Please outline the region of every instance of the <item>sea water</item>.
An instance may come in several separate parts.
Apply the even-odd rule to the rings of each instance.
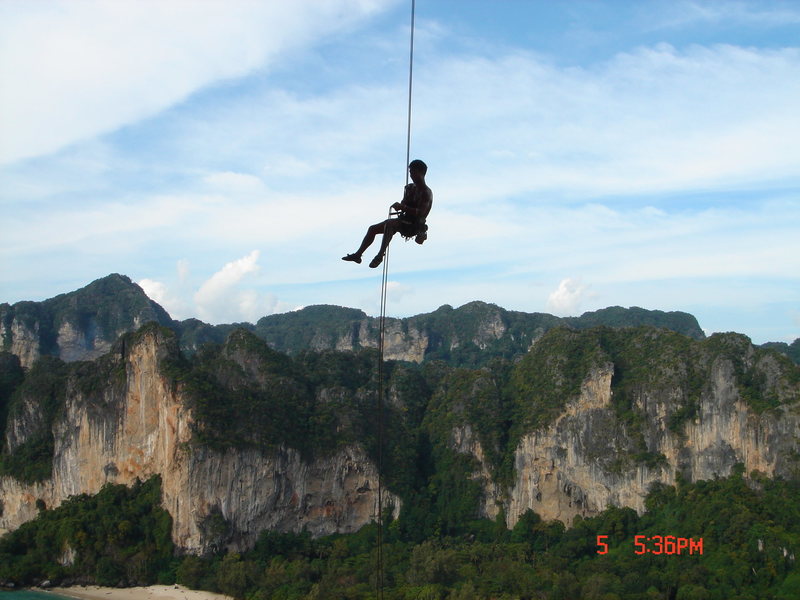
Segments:
[[[0,593],[0,600],[75,600],[65,596],[49,592],[25,590],[17,590],[13,591],[3,590]]]

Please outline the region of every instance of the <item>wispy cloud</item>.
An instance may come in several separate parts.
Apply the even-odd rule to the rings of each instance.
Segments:
[[[641,24],[643,28],[655,30],[680,28],[689,26],[728,25],[746,25],[750,27],[755,25],[783,27],[800,24],[800,9],[793,3],[760,2],[728,0],[724,2],[703,2],[695,0],[674,1],[643,4],[639,8],[641,15]]]
[[[794,108],[800,101],[800,49],[765,51],[728,46],[694,47],[684,50],[662,45],[618,55],[609,62],[588,68],[558,68],[534,56],[521,53],[495,58],[459,58],[446,61],[421,78],[416,124],[418,144],[442,152],[435,164],[458,165],[471,176],[447,183],[462,199],[480,201],[488,194],[557,193],[564,197],[616,194],[627,195],[729,185],[774,178],[793,177],[800,166],[793,140],[800,134],[800,115]],[[437,137],[451,142],[444,146],[437,143]]]
[[[261,291],[255,277],[260,272],[259,251],[255,250],[247,255],[227,263],[202,283],[193,294],[185,279],[187,271],[186,260],[178,261],[178,281],[171,284],[149,278],[142,278],[138,283],[149,297],[163,306],[173,318],[182,319],[190,317],[197,317],[212,324],[238,322],[255,322],[265,315],[296,309],[293,305],[281,301],[273,294]]]
[[[14,143],[1,142],[9,161],[0,173],[5,228],[0,247],[8,266],[4,282],[66,271],[78,284],[109,272],[127,272],[185,315],[229,320],[256,318],[282,307],[323,302],[358,306],[374,313],[375,271],[338,260],[357,246],[367,226],[384,218],[389,205],[400,198],[405,170],[407,20],[377,19],[353,36],[341,35],[400,2],[343,0],[323,3],[307,0],[295,3],[169,3],[147,11],[131,3],[0,3],[0,43],[23,51],[2,73],[12,83],[32,74],[15,96],[0,91],[14,118]],[[423,247],[396,241],[392,247],[393,311],[416,312],[479,298],[522,310],[589,310],[601,303],[698,302],[702,307],[745,287],[753,304],[778,295],[788,302],[800,268],[798,180],[800,125],[800,47],[752,43],[751,32],[770,28],[771,4],[689,2],[677,7],[692,25],[669,24],[673,3],[653,3],[660,28],[643,43],[634,2],[601,38],[618,37],[611,51],[581,62],[542,52],[522,38],[466,39],[454,20],[422,20],[415,68],[412,154],[426,160],[434,193],[430,238]],[[24,98],[61,96],[60,110]],[[713,31],[731,33],[702,37],[698,23],[716,24]],[[590,17],[578,15],[578,26],[598,29]],[[106,61],[89,51],[111,45]],[[750,29],[744,16],[758,13],[763,18]],[[182,274],[165,272],[185,258]],[[47,41],[48,33],[58,21],[60,34]],[[109,60],[122,68],[109,74]]]
[[[340,0],[321,3],[311,0],[298,0],[291,3],[247,1],[229,3],[174,1],[166,2],[5,2],[0,5],[0,120],[4,141],[0,149],[0,163],[44,154],[150,116],[187,98],[191,93],[223,79],[238,77],[265,65],[287,50],[363,19],[392,4],[391,0]]]

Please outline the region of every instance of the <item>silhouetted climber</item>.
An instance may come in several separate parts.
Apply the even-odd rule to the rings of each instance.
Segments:
[[[409,173],[413,183],[406,185],[402,202],[396,202],[390,207],[398,212],[398,216],[370,226],[358,250],[343,257],[342,260],[360,263],[363,252],[370,246],[378,234],[383,234],[380,250],[370,263],[369,267],[374,268],[381,264],[387,247],[394,234],[398,232],[407,239],[414,237],[417,244],[422,244],[427,238],[428,225],[424,222],[432,207],[433,197],[432,190],[425,184],[425,177],[427,170],[427,166],[422,160],[414,160],[409,165]]]

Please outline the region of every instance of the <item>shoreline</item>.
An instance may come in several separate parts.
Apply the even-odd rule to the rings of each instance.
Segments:
[[[78,600],[234,600],[230,597],[219,593],[199,590],[193,590],[177,584],[170,585],[155,585],[143,587],[117,588],[94,586],[80,586],[43,588],[28,588],[36,591],[49,592]]]

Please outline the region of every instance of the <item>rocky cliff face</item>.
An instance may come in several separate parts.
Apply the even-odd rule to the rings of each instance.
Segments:
[[[735,465],[742,464],[746,474],[755,470],[770,476],[796,476],[800,469],[800,387],[773,355],[758,356],[748,343],[739,355],[707,357],[708,376],[688,417],[681,420],[679,412],[686,405],[686,388],[678,383],[640,386],[632,395],[633,411],[642,418],[633,421],[621,418],[613,402],[615,391],[615,367],[612,362],[592,369],[584,379],[578,396],[569,401],[550,425],[524,434],[514,450],[514,477],[509,486],[496,483],[480,441],[470,425],[459,425],[452,430],[452,448],[475,457],[480,468],[472,476],[483,483],[482,514],[493,519],[504,509],[508,527],[512,527],[526,510],[532,509],[545,519],[558,519],[568,524],[577,516],[594,516],[610,506],[631,507],[642,513],[649,487],[656,482],[674,486],[678,475],[691,482],[729,476]],[[760,394],[783,404],[777,408],[759,412],[746,402],[742,379],[756,376],[761,380]]]
[[[106,353],[119,336],[153,320],[172,329],[179,335],[182,350],[195,352],[206,342],[221,343],[238,327],[249,329],[279,351],[292,354],[307,350],[357,350],[363,348],[378,348],[379,320],[359,310],[333,306],[310,306],[298,311],[264,317],[255,325],[244,324],[211,326],[195,319],[174,322],[163,308],[148,298],[141,288],[124,275],[112,274],[75,291],[40,302],[20,302],[13,305],[0,304],[0,349],[19,356],[24,366],[30,367],[40,355],[56,356],[67,362],[94,359]],[[387,359],[420,363],[426,359],[441,359],[455,365],[476,366],[481,363],[481,352],[509,357],[524,354],[536,340],[552,327],[567,326],[580,329],[601,325],[616,326],[648,325],[672,329],[697,339],[705,337],[695,318],[685,313],[654,311],[637,308],[612,307],[573,318],[559,318],[548,314],[511,311],[476,300],[457,308],[445,304],[435,311],[401,319],[386,319],[385,355]]]
[[[30,367],[41,354],[56,356],[65,361],[92,360],[108,352],[115,341],[124,333],[135,330],[147,322],[153,321],[169,326],[173,323],[166,311],[146,296],[141,288],[123,275],[113,274],[93,282],[84,288],[40,302],[20,302],[13,305],[0,304],[0,342],[4,350],[19,356],[23,366]]]
[[[0,339],[7,340],[6,346],[9,352],[19,357],[21,364],[27,367],[31,366],[40,356],[39,326],[39,322],[24,323],[22,319],[10,318],[0,318]],[[0,313],[0,317],[6,316]]]
[[[352,532],[371,520],[377,511],[373,395],[376,353],[331,353],[378,345],[375,320],[355,310],[316,306],[231,333],[223,345],[186,358],[178,353],[188,327],[177,333],[152,325],[111,344],[108,332],[122,331],[150,315],[167,320],[126,281],[115,275],[80,292],[47,301],[0,306],[3,344],[27,364],[42,354],[9,406],[9,377],[0,377],[0,417],[6,419],[4,459],[17,450],[53,449],[52,476],[30,485],[7,476],[0,478],[0,531],[12,529],[35,516],[38,504],[54,507],[73,494],[97,492],[105,483],[127,483],[161,474],[164,505],[174,519],[173,536],[178,547],[194,553],[221,546],[240,550],[251,545],[261,530],[308,531],[315,535]],[[436,360],[419,367],[391,365],[389,404],[388,472],[399,485],[428,487],[431,464],[442,448],[474,457],[473,479],[482,483],[481,513],[494,519],[502,508],[511,527],[527,509],[569,523],[578,515],[591,516],[611,505],[642,509],[652,483],[674,484],[678,475],[692,481],[728,475],[736,464],[774,476],[800,473],[800,369],[775,352],[754,348],[744,336],[728,334],[701,340],[653,327],[618,329],[607,327],[580,331],[554,328],[559,318],[510,312],[479,302],[456,309],[447,306],[427,315],[388,321],[385,358],[417,362],[437,357],[467,366],[488,356],[509,358],[480,369],[454,368]],[[589,321],[666,318],[668,314],[612,309],[589,316]],[[191,335],[212,341],[221,330],[193,321]],[[66,365],[46,354],[81,360],[104,348],[111,351],[92,362]],[[17,358],[0,354],[7,371],[23,377]],[[270,348],[324,350],[291,358]],[[124,294],[112,304],[100,300],[120,285]],[[59,375],[28,385],[36,370]],[[422,432],[433,451],[414,445]],[[386,502],[400,509],[400,498],[387,493]]]
[[[67,390],[65,410],[53,427],[55,447],[52,477],[41,483],[27,485],[8,477],[0,478],[0,495],[3,501],[0,531],[7,531],[36,516],[38,499],[53,508],[71,495],[96,492],[106,483],[128,483],[157,474],[162,475],[163,504],[173,517],[173,539],[185,551],[202,552],[220,544],[236,550],[251,546],[260,531],[266,528],[296,532],[305,528],[315,535],[352,532],[371,520],[377,508],[377,471],[359,446],[346,446],[329,456],[307,461],[295,449],[283,448],[268,455],[255,450],[213,450],[192,445],[193,416],[180,387],[162,374],[160,365],[170,343],[153,327],[126,350],[124,358],[116,354],[103,358],[124,371],[124,377],[102,391],[88,392],[72,386]],[[31,410],[17,411],[8,428],[17,431],[30,430]],[[388,494],[384,499],[399,508],[399,501]]]
[[[425,359],[442,359],[455,365],[474,366],[481,362],[480,351],[506,356],[524,354],[547,330],[560,326],[583,328],[601,325],[616,326],[650,325],[674,330],[700,340],[705,336],[693,316],[683,313],[667,313],[634,308],[614,307],[584,314],[576,318],[560,318],[546,314],[509,311],[492,304],[474,301],[457,308],[445,305],[433,312],[400,319],[387,317],[385,333],[385,355],[387,359],[421,363]],[[265,316],[255,325],[254,332],[279,351],[293,353],[310,348],[317,350],[352,350],[378,347],[378,319],[357,310],[332,306],[311,306],[290,314]]]
[[[429,336],[415,328],[408,328],[404,330],[403,323],[398,319],[387,320],[384,337],[384,355],[387,360],[396,360],[419,363],[423,361],[430,343]],[[344,335],[339,337],[334,344],[335,350],[346,351],[362,348],[378,348],[378,331],[366,316],[357,326],[356,335]],[[325,343],[315,345],[315,349],[322,350],[329,349]]]

